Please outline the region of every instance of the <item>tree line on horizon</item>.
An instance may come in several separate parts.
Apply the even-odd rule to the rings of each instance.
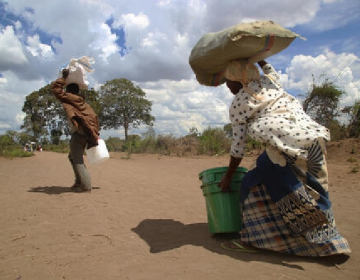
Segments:
[[[109,151],[121,151],[131,153],[157,153],[173,155],[197,155],[202,154],[211,155],[228,153],[231,145],[232,129],[230,122],[221,129],[208,127],[201,134],[195,127],[190,129],[188,134],[177,138],[172,135],[156,135],[153,126],[155,119],[151,114],[152,102],[146,99],[146,93],[140,88],[127,79],[122,78],[108,81],[97,91],[93,89],[80,91],[98,115],[101,129],[116,129],[123,126],[125,133],[125,140],[117,137],[110,137],[106,141]],[[45,150],[48,145],[49,150],[68,151],[67,146],[69,139],[61,140],[62,135],[68,136],[68,121],[61,104],[51,93],[50,83],[42,88],[29,94],[26,98],[22,110],[26,114],[20,132],[8,131],[4,135],[0,135],[0,152],[6,147],[13,145],[23,145],[30,141],[34,141],[42,145]],[[356,101],[353,106],[340,109],[339,105],[340,99],[345,93],[332,81],[326,78],[320,83],[313,82],[311,90],[306,94],[302,105],[306,113],[319,123],[330,129],[332,140],[337,140],[360,136],[360,100]],[[127,135],[130,127],[136,128],[142,124],[148,125],[148,130],[141,135]],[[262,146],[249,138],[247,150],[261,147]],[[345,125],[338,120],[339,115],[347,116],[348,121]]]

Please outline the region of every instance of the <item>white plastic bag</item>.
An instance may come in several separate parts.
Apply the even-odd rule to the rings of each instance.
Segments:
[[[87,77],[87,73],[91,73],[95,70],[92,66],[93,63],[94,65],[94,59],[89,57],[84,56],[78,59],[72,58],[69,63],[65,64],[60,70],[59,77],[62,77],[62,70],[65,69],[69,69],[69,75],[66,80],[66,86],[69,84],[74,83],[78,84],[80,89],[88,89],[89,83]]]
[[[104,140],[99,138],[98,141],[98,145],[86,150],[86,154],[91,164],[96,164],[101,163],[109,159],[110,157]]]

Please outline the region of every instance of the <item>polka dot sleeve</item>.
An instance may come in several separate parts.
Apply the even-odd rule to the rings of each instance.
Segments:
[[[245,123],[234,123],[232,124],[233,132],[233,139],[231,149],[231,155],[234,157],[238,158],[242,158],[244,157],[246,141],[246,134],[247,124]]]

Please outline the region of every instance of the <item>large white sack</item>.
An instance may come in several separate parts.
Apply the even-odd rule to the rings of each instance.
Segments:
[[[65,69],[69,69],[69,75],[66,80],[66,85],[73,83],[74,83],[78,84],[80,89],[88,89],[89,84],[87,76],[88,73],[93,73],[94,69],[91,64],[94,64],[94,59],[89,57],[84,56],[82,57],[77,59],[73,58],[66,64],[60,69],[59,77],[62,77],[62,70]]]
[[[249,59],[249,62],[254,63],[267,58],[287,48],[295,38],[300,37],[299,35],[287,29],[272,21],[257,21],[249,23],[242,23],[221,31],[213,33],[208,33],[201,37],[192,50],[189,59],[189,63],[194,72],[199,83],[208,86],[217,86],[225,82],[224,72],[229,61],[237,59]]]

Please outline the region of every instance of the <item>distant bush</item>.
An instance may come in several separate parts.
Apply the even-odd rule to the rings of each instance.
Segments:
[[[0,156],[12,158],[17,157],[28,157],[33,155],[33,153],[32,152],[24,151],[21,145],[17,144],[9,135],[0,135]]]
[[[34,153],[32,152],[25,151],[21,148],[17,149],[15,149],[6,151],[2,153],[1,152],[1,156],[9,158],[24,157],[29,157],[34,156]]]
[[[204,130],[204,131],[200,137],[200,141],[199,152],[200,154],[215,155],[220,155],[228,152],[230,148],[231,144],[230,140],[226,135],[225,131],[219,128],[212,128],[208,127],[208,128]]]
[[[109,151],[115,152],[119,151],[127,153],[127,158],[129,159],[133,153],[146,153],[167,155],[184,156],[209,155],[209,156],[218,155],[216,156],[227,154],[230,152],[231,144],[231,140],[227,135],[226,131],[219,128],[214,128],[208,127],[202,134],[195,132],[192,129],[188,135],[177,138],[172,135],[156,135],[152,128],[144,134],[142,138],[138,135],[129,135],[127,141],[121,139],[116,137],[110,137],[105,141]],[[256,150],[260,151],[266,147],[259,142],[253,140],[249,137],[245,151],[249,152]]]
[[[230,153],[231,144],[231,140],[225,130],[218,128],[213,128],[209,127],[200,133],[194,128],[190,129],[189,134],[178,138],[172,135],[157,135],[152,127],[141,136],[137,135],[129,135],[127,141],[116,137],[110,137],[105,141],[109,152],[126,152],[128,160],[133,153],[146,153],[179,156],[216,155],[218,156]],[[33,152],[24,151],[22,145],[15,141],[16,137],[10,137],[18,134],[13,133],[9,133],[5,135],[0,135],[0,156],[15,157],[25,157],[32,156]],[[62,153],[69,153],[69,139],[64,140],[59,140],[58,144],[54,144],[42,141],[42,147],[43,151],[48,151]],[[248,152],[265,148],[259,143],[249,138],[245,149]]]
[[[109,152],[117,152],[124,151],[125,140],[122,140],[118,137],[110,137],[105,141],[106,143],[106,145]]]
[[[60,140],[58,145],[53,144],[49,144],[42,146],[43,150],[44,151],[48,151],[62,153],[69,153],[70,150],[69,145],[69,141],[67,140]]]
[[[172,135],[158,135],[156,139],[156,146],[155,144],[156,149],[159,154],[168,155],[174,154],[176,150],[178,153],[181,149],[178,147],[178,143],[179,141]]]

